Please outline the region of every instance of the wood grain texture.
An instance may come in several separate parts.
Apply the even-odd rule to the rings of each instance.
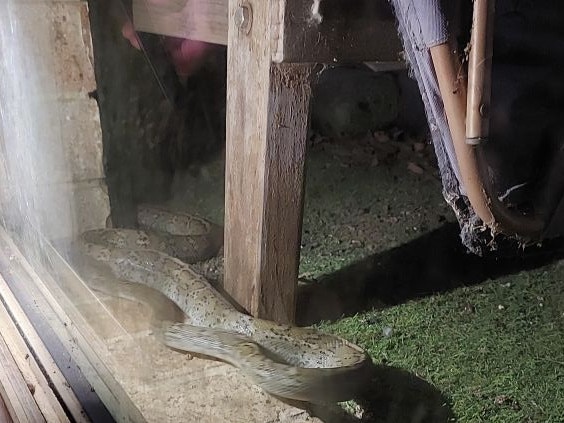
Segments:
[[[166,1],[132,0],[134,26],[137,30],[141,31],[226,45],[227,41],[227,0],[170,0]]]
[[[11,417],[16,423],[40,423],[46,421],[38,407],[30,390],[31,388],[20,371],[5,341],[4,335],[0,335],[0,395],[7,406]]]
[[[269,34],[273,46],[272,57],[274,62],[303,63],[358,63],[366,61],[391,62],[399,61],[399,54],[402,50],[394,18],[387,0],[369,0],[355,1],[353,6],[349,0],[279,0],[271,3],[272,30]],[[228,24],[227,20],[228,0],[169,0],[165,1],[133,0],[134,23],[136,30],[227,45]],[[250,3],[253,9],[261,10],[265,5],[256,1]]]
[[[306,65],[271,65],[271,40],[264,34],[271,34],[271,14],[279,2],[266,2],[253,4],[253,24],[248,34],[230,25],[228,53],[225,239],[225,290],[252,315],[281,322],[292,322],[294,318],[303,202],[303,174],[310,93],[310,67]],[[234,19],[239,3],[233,0],[230,4],[230,18]]]
[[[24,363],[19,364],[20,368],[24,365],[28,367],[35,377],[40,380],[41,388],[45,391],[45,395],[51,402],[53,399],[48,392],[54,388],[76,423],[86,423],[90,421],[83,411],[82,406],[67,382],[65,378],[33,326],[24,312],[4,279],[0,275],[0,296],[6,308],[0,304],[0,323],[1,333],[9,335],[15,348],[19,350],[20,357],[28,356]],[[49,383],[43,376],[36,359],[49,377]],[[21,333],[25,334],[26,343],[19,335],[15,324]],[[7,316],[8,311],[11,321]],[[61,411],[58,407],[56,411]]]
[[[266,143],[264,212],[263,216],[262,233],[263,239],[261,243],[263,248],[259,281],[261,287],[257,315],[285,322],[294,322],[295,312],[303,210],[304,174],[309,105],[311,93],[310,82],[312,68],[306,65],[271,65],[271,82],[268,115],[269,124]]]
[[[8,407],[7,406],[4,402],[0,394],[0,422],[7,423],[13,423],[13,421],[9,413]]]
[[[34,400],[39,408],[41,413],[49,423],[64,423],[69,421],[59,401],[49,383],[35,359],[35,357],[18,330],[8,311],[3,304],[0,304],[0,332],[8,349],[12,356],[14,361],[25,380],[28,387],[32,392]],[[0,276],[0,283],[5,284],[5,283]]]

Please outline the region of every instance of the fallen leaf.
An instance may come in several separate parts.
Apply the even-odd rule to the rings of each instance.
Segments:
[[[424,173],[423,169],[418,165],[412,162],[408,162],[407,167],[408,170],[416,174],[418,174],[420,175]]]

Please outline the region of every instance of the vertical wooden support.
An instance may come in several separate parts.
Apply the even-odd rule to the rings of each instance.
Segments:
[[[227,89],[226,201],[225,220],[225,290],[250,313],[256,316],[281,322],[294,321],[302,218],[305,147],[308,125],[311,65],[273,64],[271,58],[272,11],[285,3],[277,0],[241,4],[241,0],[229,0],[229,13]]]

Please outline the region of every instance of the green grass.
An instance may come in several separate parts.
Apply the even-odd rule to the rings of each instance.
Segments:
[[[415,374],[432,384],[447,397],[459,422],[564,422],[564,262],[536,270],[505,277],[476,286],[459,289],[453,292],[406,303],[380,311],[372,311],[342,320],[336,323],[322,325],[325,329],[346,337],[366,349],[376,362],[398,367]],[[384,335],[384,328],[392,328],[389,336]]]

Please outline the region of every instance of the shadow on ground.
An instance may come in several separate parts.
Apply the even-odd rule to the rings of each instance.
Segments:
[[[355,400],[365,410],[361,422],[372,423],[380,422],[393,423],[407,422],[428,423],[444,423],[454,421],[454,415],[445,396],[435,387],[422,379],[404,370],[389,366],[373,365],[372,378],[366,390]]]
[[[511,254],[493,253],[485,257],[481,257],[467,253],[459,238],[459,226],[455,223],[449,223],[440,228],[396,248],[371,256],[329,275],[321,277],[318,281],[300,286],[297,308],[297,324],[302,325],[309,325],[323,321],[331,321],[360,312],[375,309],[379,309],[402,303],[415,298],[451,290],[458,287],[474,285],[495,278],[537,268],[564,257],[564,240],[547,240],[542,247],[531,247]]]
[[[481,257],[468,253],[459,238],[459,226],[455,223],[448,223],[442,227],[396,248],[373,255],[313,282],[299,285],[297,324],[309,325],[324,321],[332,321],[361,312],[393,306],[416,298],[452,290],[459,287],[479,284],[487,280],[541,267],[564,257],[564,240],[549,240],[541,247],[529,247],[524,250],[509,248]],[[437,388],[415,375],[403,370],[388,366],[373,365],[370,371],[370,382],[355,400],[364,412],[361,419],[347,414],[340,408],[315,407],[310,411],[326,423],[346,422],[381,423],[415,422],[420,423],[444,423],[456,421],[448,400]]]
[[[347,412],[336,404],[331,406],[289,402],[293,406],[308,410],[310,414],[320,419],[325,423],[447,423],[457,421],[447,399],[437,388],[420,378],[408,372],[398,368],[371,364],[366,370],[367,374],[367,382],[362,390],[355,396],[354,400],[362,410],[361,416],[357,417]]]

